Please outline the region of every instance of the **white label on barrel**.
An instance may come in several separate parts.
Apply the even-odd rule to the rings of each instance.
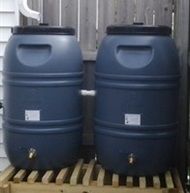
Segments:
[[[38,110],[25,110],[25,121],[40,121],[40,111]]]
[[[124,119],[125,125],[141,125],[141,115],[139,114],[125,114],[125,121]]]

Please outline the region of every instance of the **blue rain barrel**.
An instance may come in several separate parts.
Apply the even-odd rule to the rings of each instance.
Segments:
[[[97,92],[95,101],[96,105],[95,118],[95,140],[97,157],[102,166],[108,170],[120,174],[137,176],[144,175],[153,175],[165,172],[171,167],[174,159],[176,136],[178,129],[178,116],[179,82],[180,75],[178,55],[175,44],[170,36],[171,32],[170,28],[163,26],[149,26],[137,24],[138,25],[120,26],[109,26],[107,29],[107,35],[103,40],[99,49],[97,57],[96,72],[96,90]]]
[[[12,165],[19,168],[44,170],[49,169],[57,169],[74,164],[78,158],[78,154],[80,149],[81,140],[82,118],[82,99],[80,93],[83,80],[83,70],[81,50],[75,36],[75,30],[71,28],[54,27],[44,26],[39,26],[15,27],[11,30],[13,34],[9,40],[5,53],[3,71],[4,97],[3,110],[3,127],[5,151]]]

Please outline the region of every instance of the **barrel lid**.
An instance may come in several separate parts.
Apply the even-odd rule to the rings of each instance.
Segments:
[[[41,24],[37,26],[16,26],[12,28],[12,33],[15,34],[32,34],[36,35],[34,34],[43,35],[75,35],[75,29],[70,27],[64,27],[66,28],[55,26],[49,26],[46,24]]]
[[[166,26],[154,25],[143,25],[143,23],[135,23],[132,25],[111,25],[107,27],[107,34],[112,35],[121,35],[125,34],[132,35],[170,35],[171,33],[171,28]]]

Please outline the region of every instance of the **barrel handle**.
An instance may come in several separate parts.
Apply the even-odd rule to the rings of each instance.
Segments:
[[[33,67],[38,67],[45,64],[51,57],[52,51],[52,46],[48,44],[39,44],[35,43],[31,44],[26,44],[21,43],[23,44],[18,45],[17,52],[17,57],[20,62],[21,63],[26,66]],[[33,59],[31,61],[31,55]]]
[[[118,45],[116,49],[116,57],[119,63],[126,68],[133,69],[138,69],[143,68],[148,65],[149,65],[153,58],[154,53],[153,48],[149,45]]]

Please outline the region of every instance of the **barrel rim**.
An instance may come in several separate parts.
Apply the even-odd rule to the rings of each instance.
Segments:
[[[20,35],[28,34],[35,35],[75,35],[75,29],[71,27],[67,27],[51,26],[45,26],[41,25],[39,26],[35,25],[37,26],[16,26],[11,29],[12,34],[17,35],[15,34]]]
[[[171,33],[172,31],[170,27],[161,25],[151,25],[135,24],[136,25],[132,24],[134,25],[110,25],[107,27],[107,31],[106,31],[108,35],[158,35],[167,36],[171,35]]]

